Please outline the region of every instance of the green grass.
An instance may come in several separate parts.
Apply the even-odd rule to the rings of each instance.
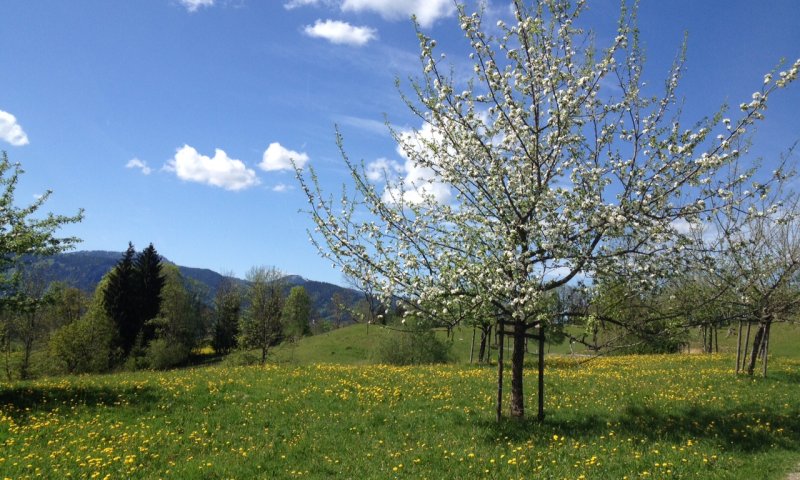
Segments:
[[[296,364],[330,363],[339,364],[363,364],[374,363],[376,350],[382,340],[391,335],[404,335],[401,332],[375,325],[355,324],[318,335],[304,338],[295,344],[282,344],[271,351],[271,362],[281,364],[291,363]],[[451,352],[454,363],[469,363],[473,328],[458,327],[453,330]],[[568,344],[547,346],[547,353],[570,353]],[[474,360],[476,364],[481,332],[477,332],[474,347]],[[445,331],[437,331],[437,336],[442,340],[448,339]],[[531,352],[536,352],[536,344],[531,344]],[[496,357],[496,348],[492,352],[492,358]]]
[[[285,344],[273,349],[271,360],[276,363],[310,364],[319,363],[352,364],[363,364],[372,363],[380,341],[388,335],[398,335],[403,334],[379,326],[356,324],[311,337],[306,337],[294,345]],[[780,323],[773,325],[770,341],[770,359],[781,357],[787,358],[800,359],[800,325]],[[455,363],[469,363],[473,329],[464,327],[454,329],[452,339],[452,353]],[[729,335],[727,329],[721,329],[719,337],[720,353],[736,354],[736,330]],[[546,353],[567,355],[571,353],[569,343],[565,342],[558,345],[546,345]],[[699,329],[690,331],[692,351],[699,351],[701,344]],[[574,344],[572,352],[581,355],[592,353],[580,344]],[[474,356],[476,362],[480,338],[479,331],[475,337]],[[581,327],[569,327],[572,334],[578,336],[582,333]],[[537,346],[532,343],[529,348],[532,354],[536,353]],[[445,332],[441,331],[436,333],[443,341],[446,337]],[[498,352],[494,348],[490,354],[494,360]]]
[[[269,365],[265,367],[209,367],[157,373],[143,372],[95,376],[55,378],[0,384],[0,473],[9,478],[335,478],[514,478],[618,479],[626,478],[780,479],[800,457],[800,361],[775,359],[768,379],[734,377],[729,356],[676,355],[603,358],[586,362],[560,357],[548,357],[545,423],[494,420],[495,368],[463,365],[400,368],[376,365]],[[525,385],[529,409],[536,396],[532,374]]]

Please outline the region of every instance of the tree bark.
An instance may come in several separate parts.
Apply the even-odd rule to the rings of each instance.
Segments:
[[[719,345],[718,341],[719,329],[716,325],[714,328],[714,345],[715,353],[719,353]]]
[[[513,347],[512,354],[512,384],[510,408],[510,413],[513,418],[522,419],[524,416],[523,368],[524,364],[525,344],[526,324],[518,321],[514,323]]]

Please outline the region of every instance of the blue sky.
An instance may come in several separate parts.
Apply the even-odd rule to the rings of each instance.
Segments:
[[[347,178],[333,135],[338,123],[350,158],[371,162],[381,158],[402,162],[383,123],[384,117],[400,128],[420,128],[397,94],[393,79],[404,81],[420,71],[415,32],[409,16],[415,12],[425,32],[434,37],[460,72],[468,61],[451,0],[161,0],[121,1],[4,0],[0,5],[2,36],[0,47],[0,148],[27,170],[16,194],[20,205],[51,188],[54,192],[45,209],[69,215],[84,207],[86,220],[61,232],[83,238],[80,249],[123,250],[130,240],[140,249],[152,241],[160,253],[179,264],[231,272],[241,277],[253,265],[270,265],[312,279],[342,283],[341,277],[307,240],[308,216],[298,213],[306,202],[285,162],[290,155],[315,167],[325,188],[336,195]],[[639,21],[648,60],[644,77],[659,86],[688,31],[688,61],[680,92],[685,98],[684,119],[697,119],[727,102],[734,106],[745,101],[782,57],[793,63],[800,53],[800,1],[642,0]],[[776,95],[755,138],[754,154],[763,156],[767,165],[800,137],[800,91],[796,85]],[[591,0],[584,22],[595,29],[599,46],[612,35],[619,8],[617,0]],[[491,0],[486,14],[500,18],[508,16],[508,2]]]

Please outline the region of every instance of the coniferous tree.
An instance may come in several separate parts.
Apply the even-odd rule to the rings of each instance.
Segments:
[[[134,262],[135,248],[130,242],[128,247],[120,260],[109,274],[107,286],[103,293],[103,304],[106,312],[117,328],[119,335],[119,343],[124,355],[128,355],[133,347],[141,328],[136,315],[136,278]]]
[[[134,266],[136,285],[136,292],[137,297],[135,314],[141,329],[143,346],[150,342],[155,336],[155,328],[147,322],[156,317],[159,313],[162,301],[161,294],[166,281],[162,273],[161,258],[152,244],[137,255]]]
[[[242,291],[230,276],[223,280],[215,296],[214,303],[215,310],[214,318],[212,346],[217,353],[225,354],[237,347],[237,337],[239,333],[239,323],[242,307]]]
[[[135,348],[144,348],[155,336],[155,327],[147,322],[158,316],[161,305],[161,296],[165,283],[165,278],[162,274],[162,266],[160,257],[152,244],[137,255],[133,246],[130,242],[128,248],[121,259],[109,274],[108,284],[103,294],[104,307],[108,316],[112,319],[118,330],[119,345],[123,352],[124,356],[128,356]]]

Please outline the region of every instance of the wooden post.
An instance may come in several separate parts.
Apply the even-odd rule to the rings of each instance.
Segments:
[[[742,322],[740,319],[739,323],[739,327],[737,337],[737,342],[736,365],[736,369],[735,373],[738,374],[740,371],[741,359],[742,329]]]
[[[496,418],[498,422],[502,419],[502,405],[503,383],[503,364],[504,340],[503,336],[504,328],[504,323],[501,318],[498,322],[498,327],[496,328],[496,332],[499,337],[498,348],[498,384],[497,399]]]
[[[538,356],[539,360],[538,371],[538,421],[541,422],[544,420],[544,347],[545,341],[543,324],[540,324],[539,329],[539,349]]]
[[[719,328],[718,326],[714,326],[714,333],[715,349],[715,353],[719,353],[719,346],[718,342]]]
[[[470,355],[470,359],[469,363],[471,364],[473,363],[474,347],[476,333],[474,325],[473,327],[473,332],[471,346]]]
[[[764,335],[765,337],[763,341],[764,342],[763,361],[763,377],[766,378],[767,376],[768,351],[769,345],[769,338],[770,332],[771,322],[767,324]]]
[[[747,328],[744,346],[742,362],[742,370],[744,370],[744,366],[747,362],[750,336],[751,327],[751,323],[748,319],[747,326]]]
[[[707,343],[706,339],[707,333],[707,329],[706,325],[703,325],[699,328],[701,328],[702,335],[703,353],[708,353],[707,350]]]

